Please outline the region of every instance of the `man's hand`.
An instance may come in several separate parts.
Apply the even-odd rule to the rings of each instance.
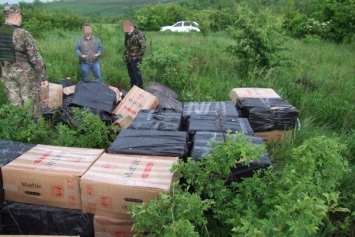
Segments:
[[[82,55],[82,58],[86,58],[88,56],[86,55]]]

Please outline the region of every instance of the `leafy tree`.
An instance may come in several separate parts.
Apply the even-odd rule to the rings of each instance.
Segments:
[[[238,70],[243,79],[249,76],[254,76],[252,74],[255,68],[262,70],[280,66],[286,62],[286,58],[281,55],[281,52],[285,50],[282,46],[284,38],[284,33],[282,28],[283,22],[282,17],[276,16],[268,9],[263,9],[256,13],[252,12],[250,8],[245,5],[239,7],[237,11],[239,17],[235,24],[235,28],[230,28],[230,34],[236,41],[235,45],[230,46],[226,49],[231,53],[236,56],[239,65]]]

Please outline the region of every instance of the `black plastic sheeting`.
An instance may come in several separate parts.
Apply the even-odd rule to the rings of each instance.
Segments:
[[[4,234],[13,235],[60,235],[71,236],[94,237],[93,214],[86,214],[79,210],[40,205],[36,205],[17,202],[9,202],[3,207]]]
[[[65,78],[60,80],[59,79],[58,84],[60,84],[64,87],[63,88],[75,85],[75,83],[70,79],[72,78]]]
[[[194,136],[192,141],[191,158],[196,161],[202,160],[204,156],[208,155],[211,151],[216,145],[212,140],[219,142],[223,142],[223,134],[219,132],[210,132],[198,131]],[[238,163],[236,167],[231,169],[231,179],[234,181],[239,181],[243,178],[251,177],[257,169],[264,169],[271,166],[271,162],[270,159],[269,154],[265,151],[259,161],[251,161],[249,167],[242,164]],[[247,135],[251,143],[258,146],[259,146],[265,143],[261,137]],[[236,135],[231,134],[232,137]]]
[[[0,207],[5,201],[4,196],[3,183],[1,167],[2,167],[14,160],[18,157],[25,153],[36,145],[34,144],[30,144],[18,142],[16,142],[4,139],[0,141]]]
[[[187,123],[187,131],[191,138],[197,131],[223,132],[227,132],[229,130],[233,132],[239,131],[246,135],[254,135],[254,133],[247,118],[235,117],[221,117],[219,118],[214,116],[200,115],[191,115]]]
[[[292,105],[284,100],[280,98],[245,98],[241,99],[238,99],[236,106],[240,112],[240,116],[248,118],[251,126],[255,132],[259,132],[275,130],[288,130],[293,129],[295,125],[298,117],[298,110]]]
[[[80,126],[81,122],[82,123],[79,119],[74,116],[73,110],[72,108],[77,106],[63,106],[63,107],[52,109],[45,109],[42,114],[42,115],[46,120],[50,121],[54,124],[56,125],[60,123],[66,124],[69,125],[75,125]],[[81,112],[79,113],[83,114],[90,113],[92,114],[100,117],[101,121],[106,122],[107,125],[110,125],[116,120],[113,114],[100,110],[91,108],[83,107],[77,107]]]
[[[184,126],[183,130],[187,130],[187,126],[188,120],[191,115],[207,115],[212,116],[227,117],[239,117],[239,114],[236,108],[234,103],[231,101],[215,101],[211,102],[184,102],[183,105],[183,126]]]
[[[179,98],[179,94],[177,93],[167,86],[157,82],[151,82],[146,86],[145,90],[150,93],[153,93],[157,91],[160,92],[173,99],[176,100]]]
[[[133,129],[154,130],[178,131],[180,131],[182,124],[182,111],[177,110],[173,109],[157,109],[153,110],[140,110],[127,129]]]
[[[168,156],[175,157],[186,158],[188,151],[188,136],[187,132],[181,131],[171,131],[149,130],[122,129],[115,140],[110,146],[107,150],[108,153],[119,154],[132,154],[141,155],[164,156]]]
[[[87,82],[80,82],[76,85],[75,90],[74,96],[71,102],[76,105],[88,107],[94,109],[96,109],[111,113],[116,105],[116,93],[105,84],[101,82],[93,81]]]
[[[160,91],[150,89],[152,90],[146,90],[157,98],[159,103],[157,108],[170,108],[183,111],[182,110],[182,103],[179,101],[167,95]]]
[[[184,102],[183,105],[183,117],[187,117],[194,114],[197,115],[214,115],[227,116],[236,117],[240,116],[233,102],[231,101],[216,101],[212,102]]]

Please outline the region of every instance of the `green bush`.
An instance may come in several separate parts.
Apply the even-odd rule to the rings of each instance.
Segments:
[[[159,200],[155,199],[141,205],[130,205],[128,209],[135,221],[133,228],[138,232],[143,233],[147,231],[150,232],[150,236],[164,236],[168,237],[173,236],[179,236],[183,237],[188,236],[199,236],[198,231],[204,230],[208,220],[204,216],[204,212],[210,208],[212,204],[212,202],[208,200],[202,201],[199,195],[192,193],[182,191],[176,182],[174,183],[170,193],[161,193]]]
[[[289,61],[287,57],[282,56],[281,52],[285,50],[282,46],[285,39],[282,28],[283,20],[281,17],[275,15],[267,9],[254,13],[247,6],[240,6],[238,10],[239,18],[236,22],[235,28],[229,28],[230,35],[235,39],[235,45],[230,46],[226,49],[238,59],[238,69],[240,76],[244,79],[248,77],[254,78],[255,74],[255,69],[267,69],[281,66]]]
[[[287,21],[286,28],[288,28],[292,35],[298,37],[304,37],[308,35],[313,35],[321,37],[322,39],[337,43],[353,43],[355,28],[354,24],[348,24],[354,21],[355,4],[353,0],[338,1],[336,0],[319,0],[317,1],[313,1],[307,13],[298,13],[287,15]]]
[[[53,138],[54,131],[50,125],[42,118],[41,118],[36,121],[32,119],[33,113],[31,104],[27,103],[25,106],[15,107],[9,104],[5,104],[0,107],[0,139],[6,139],[20,142],[37,144],[41,143],[43,144],[47,144],[51,142]]]
[[[150,55],[144,59],[144,63],[141,65],[142,73],[149,81],[158,81],[167,86],[177,91],[183,91],[186,87],[188,83],[188,74],[192,67],[188,60],[190,56],[190,48],[181,48],[180,50],[176,51],[166,48],[160,48],[156,50],[151,52],[150,51]]]
[[[271,169],[261,172],[260,170],[252,177],[226,185],[230,179],[230,168],[236,166],[236,159],[242,161],[244,165],[248,165],[251,160],[257,160],[265,148],[253,146],[245,136],[237,133],[235,137],[227,136],[226,142],[220,142],[212,149],[211,153],[198,162],[193,161],[189,158],[186,162],[181,162],[174,167],[174,171],[181,175],[184,184],[178,192],[175,187],[171,198],[163,194],[160,199],[155,200],[141,206],[130,206],[136,230],[141,231],[149,227],[153,236],[168,236],[156,231],[175,229],[173,236],[182,236],[182,230],[174,227],[179,220],[187,220],[188,228],[194,236],[219,236],[221,227],[229,230],[229,234],[222,236],[311,236],[317,234],[322,227],[324,220],[329,220],[330,213],[344,213],[350,211],[340,206],[340,194],[338,190],[343,181],[349,174],[348,162],[342,157],[345,147],[337,139],[329,138],[322,136],[309,139],[293,150],[291,159],[284,169],[275,171]],[[200,212],[191,212],[191,208],[198,207],[204,210],[204,219]],[[201,197],[202,201],[196,197],[191,200],[189,189]],[[205,225],[207,229],[200,228]],[[196,224],[194,229],[191,225]],[[186,210],[180,212],[176,210]]]
[[[56,145],[72,147],[97,148],[106,149],[110,143],[109,131],[109,127],[101,120],[99,116],[92,114],[89,109],[85,109],[73,108],[74,117],[70,120],[68,124],[59,124],[56,128],[56,136],[53,141],[53,145]]]
[[[73,147],[98,148],[106,148],[110,143],[110,128],[97,116],[86,110],[82,110],[78,108],[73,108],[74,113],[74,117],[70,119],[67,124],[61,124],[54,126],[50,121],[46,120],[42,117],[37,120],[32,120],[32,113],[31,106],[28,102],[25,106],[17,107],[8,104],[0,106],[0,138],[15,141],[27,143],[53,145]]]

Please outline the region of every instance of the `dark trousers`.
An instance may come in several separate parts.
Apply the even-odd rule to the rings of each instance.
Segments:
[[[143,81],[142,77],[140,73],[139,66],[140,63],[141,65],[142,60],[138,60],[140,61],[132,62],[134,61],[127,63],[127,65],[128,73],[131,80],[131,87],[133,87],[135,85],[141,88],[143,88]]]

